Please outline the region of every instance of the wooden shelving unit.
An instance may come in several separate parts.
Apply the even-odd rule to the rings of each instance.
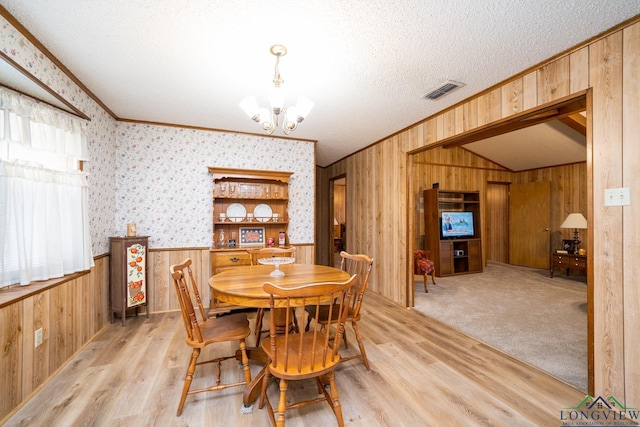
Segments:
[[[435,265],[435,272],[438,277],[452,275],[482,272],[483,268],[482,261],[482,254],[480,208],[480,196],[478,191],[471,192],[450,190],[430,189],[424,191],[425,245],[425,249],[430,251],[431,257]],[[473,212],[474,236],[469,238],[442,239],[441,230],[441,225],[442,212]]]
[[[212,216],[213,232],[211,250],[211,275],[232,268],[250,265],[250,258],[245,248],[266,246],[269,239],[273,239],[275,246],[279,246],[280,233],[284,233],[286,247],[289,243],[288,238],[288,223],[289,182],[292,172],[219,168],[209,167],[213,180],[213,212]],[[241,232],[245,229],[263,229],[262,242],[243,242]],[[216,314],[236,308],[216,301],[212,297],[210,304],[210,314]],[[243,215],[228,217],[230,205],[240,204],[247,213]],[[277,220],[272,216],[260,216],[266,204],[273,214],[277,214]],[[219,239],[222,231],[225,240]],[[252,238],[258,235],[252,232]],[[221,214],[225,214],[225,218],[221,218]],[[253,218],[248,217],[253,213]]]

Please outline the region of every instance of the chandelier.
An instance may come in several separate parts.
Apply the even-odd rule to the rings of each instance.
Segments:
[[[271,135],[278,126],[281,120],[281,127],[283,132],[288,135],[297,128],[298,124],[303,121],[315,104],[308,99],[301,97],[298,100],[296,106],[284,107],[284,95],[282,87],[284,81],[281,77],[279,70],[279,59],[287,53],[287,49],[281,45],[273,45],[270,49],[271,54],[276,56],[275,70],[273,80],[274,86],[269,93],[269,108],[260,108],[254,96],[247,97],[241,101],[239,105],[251,119],[260,124],[263,130]]]

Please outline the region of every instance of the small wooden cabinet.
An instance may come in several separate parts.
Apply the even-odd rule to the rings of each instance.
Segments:
[[[213,275],[229,269],[250,265],[250,255],[246,250],[238,248],[239,249],[211,249],[210,253],[211,259],[211,275]],[[240,307],[233,306],[216,300],[212,294],[210,301],[210,308],[209,315],[212,316],[228,312],[231,310]]]
[[[146,315],[149,316],[147,278],[147,262],[148,236],[137,236],[135,237],[110,237],[110,320],[113,324],[115,313],[119,313],[124,327],[127,311],[134,310],[137,316],[139,307],[146,306]]]
[[[456,274],[482,272],[481,244],[479,239],[466,239],[464,240],[455,240],[441,241],[439,245],[440,253],[440,276],[452,275]]]
[[[288,237],[288,219],[289,183],[292,172],[220,168],[209,167],[213,180],[213,206],[212,213],[213,237],[210,251],[211,267],[211,276],[227,269],[250,265],[250,259],[246,247],[265,247],[272,238],[274,246],[280,246],[280,239],[283,235],[285,247],[289,244]],[[212,296],[210,306],[212,315],[235,308],[216,301]]]
[[[439,277],[458,274],[483,272],[480,210],[480,198],[478,190],[473,192],[435,189],[424,190],[425,245],[425,249],[430,251],[430,255],[435,264],[435,274]],[[442,226],[442,212],[471,212],[473,219],[473,235],[453,238],[444,238],[441,232]]]
[[[587,259],[586,255],[566,254],[552,253],[552,257],[550,271],[550,277],[553,278],[554,268],[561,268],[565,269],[567,277],[569,275],[569,271],[572,269],[580,272],[586,274],[587,264]]]

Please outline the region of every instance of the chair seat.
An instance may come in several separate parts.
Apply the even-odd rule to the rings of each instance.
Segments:
[[[199,342],[192,340],[187,340],[190,346],[202,348],[212,343],[230,341],[243,339],[250,335],[251,331],[246,313],[236,313],[234,314],[208,319],[203,322],[199,322],[200,329],[202,334],[203,342]]]
[[[415,266],[416,264],[416,269],[415,274],[421,274],[419,275],[429,274],[435,269],[433,261],[425,259],[421,259],[421,260],[416,261]]]
[[[301,336],[298,334],[289,334],[288,341],[288,345],[290,349],[287,359],[287,365],[280,363],[275,366],[270,362],[268,367],[272,374],[280,378],[297,380],[307,378],[313,378],[333,370],[340,361],[339,355],[333,357],[330,351],[326,351],[324,342],[313,342],[314,337],[313,334],[305,334],[302,340],[302,345],[305,351],[300,360],[297,350],[300,345],[300,340]],[[270,341],[266,340],[261,343],[261,347],[272,362],[275,359],[272,350]],[[276,338],[276,347],[282,351],[285,347],[285,335],[278,335]],[[312,354],[322,354],[326,352],[326,356],[322,359],[316,357],[316,361],[312,364]],[[277,360],[283,360],[281,354]]]
[[[186,334],[185,340],[192,350],[177,411],[177,416],[181,416],[187,396],[192,394],[222,390],[231,387],[245,387],[252,382],[245,339],[251,332],[246,314],[240,313],[214,318],[208,318],[202,302],[192,268],[192,260],[188,258],[179,264],[171,265],[169,269],[173,281],[181,311]],[[192,383],[197,366],[206,363],[216,363],[215,380],[213,385],[197,389],[191,389]],[[205,361],[198,361],[203,348],[211,344],[234,341],[238,342],[238,350],[228,355],[216,355],[216,357]],[[222,382],[222,362],[231,359],[241,360],[244,380],[232,382]]]

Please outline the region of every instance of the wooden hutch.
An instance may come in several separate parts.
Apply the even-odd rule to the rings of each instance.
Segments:
[[[213,182],[213,208],[212,213],[213,237],[210,251],[211,267],[211,275],[231,268],[250,265],[250,259],[246,247],[267,247],[271,241],[274,246],[283,246],[279,240],[284,236],[284,246],[288,246],[288,212],[289,190],[288,185],[292,172],[220,168],[209,167]],[[229,311],[232,307],[216,301],[212,297],[210,302],[211,314]]]

